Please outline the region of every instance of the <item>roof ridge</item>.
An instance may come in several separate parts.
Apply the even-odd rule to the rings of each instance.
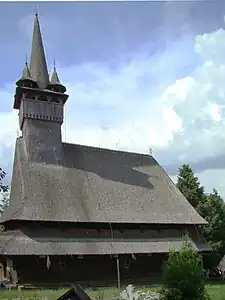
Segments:
[[[101,151],[101,150],[103,151],[119,153],[134,155],[139,156],[150,157],[154,159],[155,159],[152,155],[145,153],[141,153],[130,151],[128,151],[116,149],[105,148],[96,146],[80,144],[69,143],[67,142],[63,142],[63,145],[71,146],[82,147],[89,149]]]

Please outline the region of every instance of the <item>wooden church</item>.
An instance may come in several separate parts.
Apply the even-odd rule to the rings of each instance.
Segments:
[[[9,207],[2,216],[1,223],[5,229],[0,235],[0,280],[7,279],[19,284],[41,285],[45,283],[61,285],[65,283],[80,282],[92,285],[105,282],[112,283],[146,279],[159,275],[164,258],[170,249],[179,250],[183,246],[184,236],[187,232],[196,251],[209,251],[210,247],[199,230],[199,225],[207,224],[205,220],[199,215],[180,192],[153,156],[66,143],[62,142],[61,129],[63,122],[64,105],[68,99],[65,87],[60,81],[55,68],[50,80],[49,77],[38,17],[35,15],[30,63],[25,65],[22,77],[17,81],[13,108],[19,111],[19,123],[22,134],[16,141]]]

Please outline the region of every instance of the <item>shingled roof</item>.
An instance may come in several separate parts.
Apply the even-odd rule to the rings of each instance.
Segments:
[[[224,272],[225,270],[225,255],[224,255],[219,263],[217,267],[221,272]]]
[[[206,222],[195,210],[180,192],[163,169],[152,156],[104,149],[78,145],[63,143],[63,160],[61,164],[51,164],[29,161],[25,149],[23,138],[17,138],[10,203],[9,207],[2,216],[1,221],[16,220],[88,222],[135,223],[176,224],[206,224]]]
[[[160,232],[155,230],[149,230],[144,236],[139,232],[135,239],[134,235],[133,230],[129,230],[129,237],[124,238],[114,236],[114,238],[95,238],[77,237],[75,231],[70,229],[66,230],[43,228],[37,229],[25,229],[3,232],[0,236],[0,254],[3,255],[79,255],[112,254],[124,254],[147,253],[166,253],[172,250],[179,251],[184,245],[185,240],[181,230],[167,230]],[[197,229],[196,230],[190,229],[190,242],[196,251],[210,251],[211,249],[205,239]]]

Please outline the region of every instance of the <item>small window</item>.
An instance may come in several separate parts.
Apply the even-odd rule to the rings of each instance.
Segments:
[[[52,97],[52,101],[50,102],[55,103],[59,103],[59,99],[58,99],[54,97]]]
[[[30,99],[35,100],[35,96],[30,93],[26,93],[28,94],[25,94],[25,98],[28,99]]]
[[[125,269],[129,270],[130,268],[130,259],[126,259],[124,263],[124,265]]]
[[[43,101],[47,101],[47,97],[46,96],[40,95],[38,98],[38,100]]]

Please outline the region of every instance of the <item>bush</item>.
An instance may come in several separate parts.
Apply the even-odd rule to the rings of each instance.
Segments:
[[[207,295],[206,296],[205,285],[204,271],[203,267],[202,258],[196,251],[194,251],[190,243],[186,242],[184,248],[179,252],[170,251],[168,259],[165,263],[163,272],[164,278],[164,287],[161,292],[165,300],[204,300],[209,299]]]
[[[163,299],[168,300],[183,300],[183,296],[181,291],[175,288],[166,288],[162,289],[162,290],[160,294],[164,297],[160,297]]]

